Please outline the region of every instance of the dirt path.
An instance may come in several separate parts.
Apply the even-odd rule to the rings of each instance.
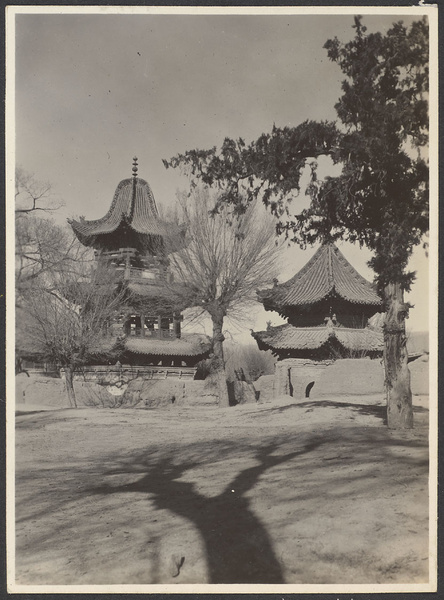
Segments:
[[[346,404],[335,399],[295,404],[246,406],[227,409],[114,410],[86,409],[19,413],[17,417],[16,450],[17,471],[16,500],[17,536],[16,583],[28,584],[279,583],[391,583],[426,582],[428,578],[428,484],[427,409],[423,402],[415,408],[416,427],[413,432],[390,432],[383,426],[382,409],[371,399],[360,398]]]

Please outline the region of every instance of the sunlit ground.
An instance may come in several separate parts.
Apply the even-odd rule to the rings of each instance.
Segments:
[[[226,409],[173,407],[161,410],[89,409],[18,412],[16,435],[16,515],[17,521],[16,580],[24,584],[284,583],[388,583],[427,582],[428,576],[428,488],[427,397],[415,397],[415,430],[408,432],[391,432],[384,426],[384,410],[378,397],[361,397],[342,402],[338,398],[279,405],[249,405]]]

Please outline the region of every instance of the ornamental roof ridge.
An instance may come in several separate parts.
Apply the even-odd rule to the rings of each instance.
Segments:
[[[141,233],[145,233],[143,223],[148,218],[154,221],[159,221],[159,214],[152,190],[147,181],[139,177],[132,177],[121,180],[117,186],[109,209],[103,217],[95,220],[85,220],[77,221],[73,219],[69,221],[75,232],[78,232],[84,235],[96,235],[102,233],[111,233],[119,227],[123,216],[137,230]]]
[[[355,304],[381,306],[381,300],[377,294],[373,284],[360,275],[348,261],[339,249],[331,242],[324,242],[301,270],[286,282],[275,285],[272,289],[258,291],[259,298],[270,310],[287,306],[294,306],[311,305],[333,294]]]

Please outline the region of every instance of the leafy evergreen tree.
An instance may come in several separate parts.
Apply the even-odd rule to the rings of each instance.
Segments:
[[[406,270],[413,249],[428,231],[428,163],[426,151],[428,140],[428,27],[426,17],[408,27],[397,21],[386,34],[368,33],[359,16],[354,19],[355,36],[349,43],[342,43],[336,38],[325,43],[329,58],[338,65],[345,76],[342,86],[342,95],[335,107],[339,123],[307,121],[296,127],[273,128],[271,134],[264,134],[248,145],[242,140],[225,139],[221,149],[191,150],[163,162],[166,167],[181,167],[191,176],[192,186],[198,181],[220,188],[219,205],[230,204],[235,214],[244,212],[249,202],[259,197],[279,219],[277,229],[302,247],[319,241],[343,239],[366,245],[374,254],[369,264],[375,270],[378,287],[386,302],[385,348],[388,424],[390,428],[411,428],[413,424],[412,401],[407,360],[405,321],[409,308],[404,302],[403,293],[410,288],[415,276]],[[311,167],[311,179],[308,189],[311,200],[310,206],[293,216],[291,202],[300,189],[301,177],[308,163]],[[333,162],[342,166],[340,175],[318,180],[316,157],[330,156]]]

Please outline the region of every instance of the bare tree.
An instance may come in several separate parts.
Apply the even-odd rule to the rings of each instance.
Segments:
[[[24,289],[35,284],[38,278],[41,286],[44,280],[50,288],[59,275],[73,270],[77,272],[79,263],[91,256],[91,250],[84,248],[67,228],[56,224],[53,220],[37,216],[33,214],[27,214],[16,217],[16,234],[15,239],[16,261],[16,287],[19,298]]]
[[[23,295],[23,311],[24,319],[19,324],[24,330],[21,337],[27,341],[24,351],[46,361],[55,363],[64,369],[67,394],[70,406],[77,407],[73,381],[74,370],[93,361],[114,358],[120,350],[120,339],[104,333],[107,327],[117,315],[124,299],[125,292],[112,272],[99,266],[79,263],[77,269],[61,272],[53,281],[53,285],[49,288],[42,279],[37,279],[34,284],[26,289]]]
[[[228,379],[235,380],[237,371],[242,371],[245,375],[247,382],[255,382],[261,375],[272,375],[274,372],[275,358],[270,350],[267,351],[259,350],[256,344],[249,344],[229,343],[225,348],[226,367]]]
[[[257,301],[255,290],[270,283],[276,272],[276,261],[280,248],[276,241],[275,220],[258,205],[253,203],[242,215],[233,215],[224,205],[215,213],[217,198],[210,195],[208,188],[197,188],[188,196],[179,196],[179,214],[180,226],[185,235],[185,243],[177,236],[170,241],[170,268],[174,276],[174,292],[182,297],[182,306],[194,306],[197,315],[208,314],[212,322],[213,370],[217,379],[221,406],[229,406],[225,368],[223,344],[224,338],[223,329],[225,317],[235,318],[240,316],[251,303]]]
[[[68,228],[55,223],[48,215],[63,206],[63,202],[54,198],[51,189],[51,183],[38,181],[34,175],[27,172],[19,166],[16,171],[15,214],[16,287],[18,300],[24,288],[34,285],[36,279],[40,279],[39,286],[45,280],[46,284],[50,287],[54,278],[59,274],[74,268],[78,261],[83,261],[91,254],[91,250],[83,247]],[[41,216],[37,211],[44,212]]]
[[[19,166],[16,170],[15,189],[15,209],[16,215],[23,215],[32,213],[37,211],[50,212],[57,210],[63,206],[63,202],[55,198],[52,193],[52,187],[50,183],[38,181],[33,174],[28,172]]]

